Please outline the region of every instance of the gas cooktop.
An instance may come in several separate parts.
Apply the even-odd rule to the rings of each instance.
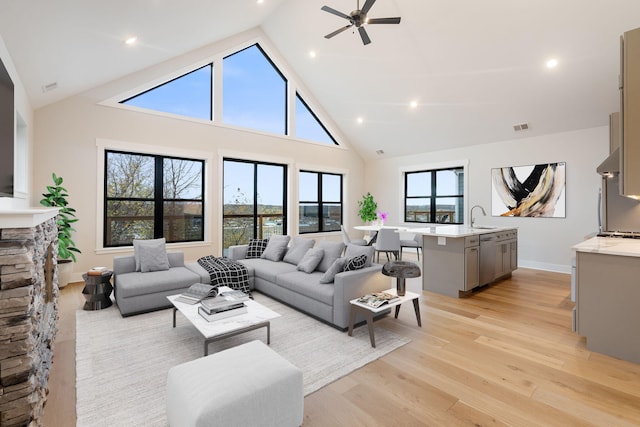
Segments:
[[[640,239],[640,232],[630,231],[604,231],[597,234],[598,237],[625,238],[638,239]]]

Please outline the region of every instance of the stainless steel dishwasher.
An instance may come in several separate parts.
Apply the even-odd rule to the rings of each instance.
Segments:
[[[497,241],[497,236],[493,234],[480,235],[480,255],[479,253],[480,261],[479,274],[480,286],[485,285],[493,281],[495,277],[496,251]]]

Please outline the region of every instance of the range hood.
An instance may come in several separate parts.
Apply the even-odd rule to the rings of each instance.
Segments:
[[[619,148],[617,148],[597,167],[597,171],[600,175],[607,176],[614,174],[620,173],[620,161]]]

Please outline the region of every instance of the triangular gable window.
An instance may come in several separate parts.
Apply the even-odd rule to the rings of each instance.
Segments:
[[[335,139],[328,131],[308,106],[298,93],[296,93],[296,137],[303,139],[330,144],[338,145]]]
[[[279,70],[272,62],[258,44],[254,45],[223,58],[223,122],[227,124],[284,135],[287,135],[287,81]]]
[[[121,101],[122,104],[194,118],[208,120],[212,120],[212,83],[213,63],[205,66],[183,75],[125,100]]]
[[[213,94],[214,64],[211,63],[133,96],[119,102],[119,104],[203,120],[213,121],[213,105],[221,101],[221,111],[216,111],[216,118],[225,124],[282,135],[288,135],[288,81],[283,74],[265,52],[260,45],[256,43],[221,59],[223,65],[221,75],[216,75],[216,80],[221,79],[222,91]],[[339,144],[300,95],[296,92],[295,121],[295,138],[335,145]]]

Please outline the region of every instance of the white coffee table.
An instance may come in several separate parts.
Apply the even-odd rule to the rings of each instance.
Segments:
[[[204,355],[208,356],[208,345],[212,342],[253,330],[266,327],[267,331],[267,344],[270,344],[270,320],[281,315],[253,300],[244,301],[247,307],[247,312],[236,316],[229,317],[214,321],[208,321],[198,314],[198,308],[201,303],[193,304],[186,304],[175,300],[180,296],[178,295],[167,296],[167,298],[173,305],[173,327],[176,328],[176,312],[180,311],[185,317],[204,336]],[[220,287],[220,292],[232,289],[225,287]]]
[[[385,304],[377,308],[372,307],[359,302],[357,298],[350,301],[351,307],[350,319],[348,331],[348,335],[352,336],[356,315],[358,313],[362,313],[365,317],[369,333],[371,345],[375,348],[375,341],[373,325],[373,315],[380,313],[392,307],[395,307],[395,318],[397,318],[399,313],[401,304],[409,301],[413,302],[414,309],[418,326],[421,326],[421,318],[419,306],[419,294],[407,291],[404,296],[401,296],[400,299],[391,303]],[[397,295],[397,289],[393,288],[382,291],[393,295]]]

